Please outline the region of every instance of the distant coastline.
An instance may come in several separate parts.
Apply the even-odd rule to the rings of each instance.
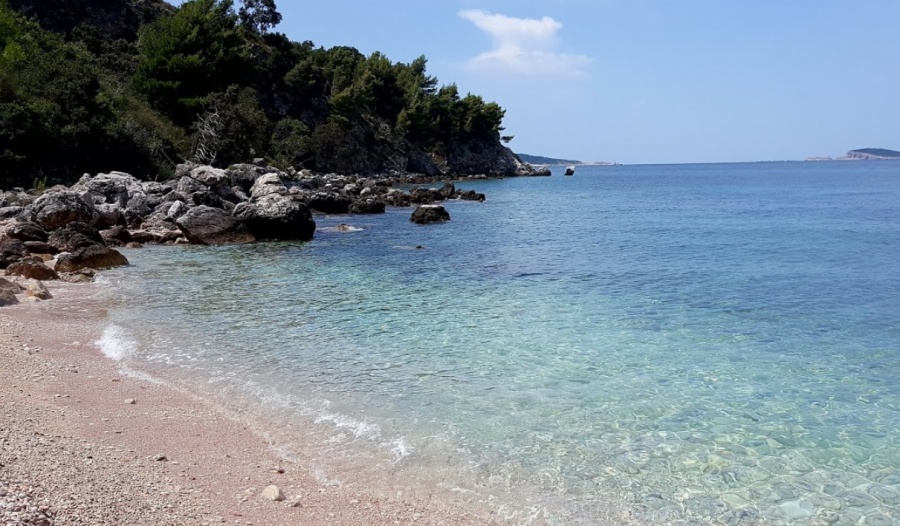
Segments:
[[[863,148],[865,149],[849,150],[845,156],[836,158],[828,157],[809,157],[805,161],[854,161],[877,160],[900,160],[900,151],[878,148]]]
[[[588,162],[577,160],[553,158],[541,156],[519,153],[515,154],[524,162],[533,165],[558,166],[567,166],[571,165],[580,166],[612,166],[619,164],[615,162],[601,161]]]

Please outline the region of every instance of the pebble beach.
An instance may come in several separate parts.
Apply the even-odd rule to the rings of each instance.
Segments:
[[[87,293],[92,285],[56,284],[52,302],[27,302],[3,309],[0,318],[0,525],[61,525],[340,524],[344,525],[407,524],[492,524],[493,518],[470,507],[465,509],[421,495],[385,497],[389,490],[364,494],[339,487],[324,487],[302,465],[279,458],[264,438],[208,401],[146,378],[132,377],[100,353],[95,343],[104,313],[102,305],[92,305]]]

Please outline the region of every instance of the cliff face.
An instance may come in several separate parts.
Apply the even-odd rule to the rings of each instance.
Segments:
[[[162,0],[8,0],[9,6],[28,17],[35,18],[44,29],[59,33],[68,33],[80,26],[93,26],[112,39],[124,39],[132,41],[136,39],[141,23],[155,19],[173,7]]]

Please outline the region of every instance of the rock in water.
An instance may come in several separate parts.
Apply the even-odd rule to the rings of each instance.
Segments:
[[[309,209],[305,204],[289,196],[272,193],[259,197],[255,197],[249,202],[235,208],[235,217],[246,225],[254,236],[258,239],[291,240],[309,241],[313,238],[316,226]]]
[[[116,250],[107,247],[97,246],[92,246],[80,249],[72,253],[66,253],[59,256],[56,265],[56,271],[69,273],[78,271],[85,268],[100,269],[129,265],[127,258]]]
[[[46,230],[54,230],[75,222],[79,222],[91,225],[95,224],[99,218],[98,212],[90,205],[83,200],[80,195],[70,192],[56,192],[43,195],[36,200],[30,209],[34,222]]]
[[[352,203],[349,209],[349,213],[354,214],[381,214],[385,213],[386,206],[384,202],[375,198],[361,198]]]
[[[567,176],[571,176],[575,174],[576,167],[573,164],[572,166],[568,166],[565,170],[565,175]]]
[[[411,216],[410,220],[415,223],[420,224],[424,224],[436,222],[450,221],[450,215],[442,205],[419,205],[414,211]]]
[[[209,245],[250,243],[256,240],[250,231],[234,217],[224,210],[201,205],[193,208],[175,222],[184,235],[191,243]]]
[[[12,275],[21,276],[30,279],[43,281],[46,280],[58,280],[59,276],[56,271],[45,265],[41,262],[30,259],[25,259],[9,266],[6,270],[8,275]]]
[[[275,502],[285,501],[285,496],[282,491],[279,487],[274,485],[270,485],[263,490],[260,495],[263,498]]]

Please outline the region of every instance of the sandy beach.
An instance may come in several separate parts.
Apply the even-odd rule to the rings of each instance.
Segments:
[[[500,522],[471,503],[449,502],[435,495],[410,495],[397,488],[377,488],[372,492],[321,484],[300,459],[284,460],[251,427],[194,394],[124,373],[116,362],[104,356],[96,346],[106,312],[89,298],[90,285],[49,284],[55,299],[37,303],[26,302],[0,311],[0,524],[69,525],[127,524],[132,525],[266,524],[270,525],[491,524]],[[271,500],[278,494],[269,486],[278,486],[284,500]]]

